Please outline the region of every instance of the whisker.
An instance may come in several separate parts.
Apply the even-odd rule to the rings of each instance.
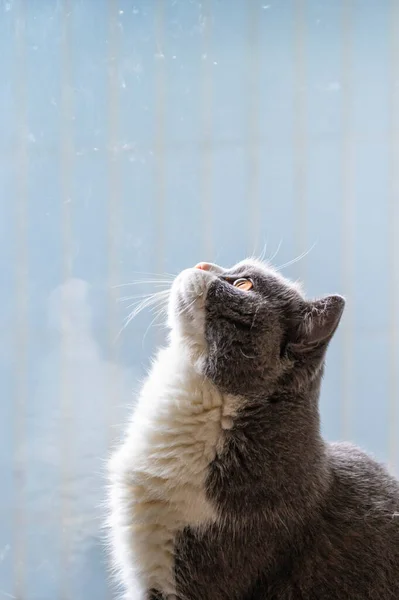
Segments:
[[[256,238],[253,242],[252,250],[249,252],[248,257],[256,260],[256,252],[258,245]]]
[[[133,317],[137,316],[142,310],[154,304],[156,304],[160,301],[168,299],[169,293],[169,289],[166,294],[155,294],[140,301],[132,303],[128,308],[135,306],[131,314],[133,314]]]
[[[118,288],[136,285],[145,284],[154,284],[165,285],[169,285],[171,284],[173,280],[148,280],[142,279],[144,280],[136,280],[131,282],[119,284],[112,286],[114,288]]]
[[[169,295],[170,291],[169,289],[165,289],[167,290],[162,290],[154,293],[144,294],[139,294],[131,296],[125,296],[118,299],[119,302],[123,302],[131,300],[137,300],[135,301],[143,300],[147,298],[167,296]],[[136,303],[134,301],[131,305],[126,307],[127,308],[128,308]]]
[[[283,241],[283,239],[281,239],[278,245],[276,250],[272,256],[267,259],[268,262],[272,263],[272,262],[277,256],[281,248]]]
[[[135,307],[129,314],[126,318],[125,321],[116,338],[117,341],[124,330],[129,324],[140,312],[146,308],[150,308],[152,309],[158,305],[162,305],[162,311],[166,308],[169,296],[170,291],[169,289],[153,293],[135,302],[130,305]]]
[[[149,330],[155,323],[157,319],[161,316],[165,309],[162,307],[156,314],[154,318],[150,323],[147,328],[144,334],[142,341],[142,347],[143,347],[145,339]]]
[[[317,244],[317,242],[314,242],[312,246],[307,250],[303,252],[295,258],[283,264],[276,268],[277,271],[292,265],[306,257],[315,247]]]
[[[265,259],[266,254],[268,245],[268,241],[266,241],[263,247],[263,249],[261,253],[258,258],[259,261],[263,262]]]
[[[247,260],[252,260],[256,262],[263,262],[265,258],[266,253],[268,244],[267,240],[263,247],[262,251],[260,254],[256,254],[256,252],[255,251],[247,257],[249,259]]]
[[[166,272],[162,273],[149,272],[137,271],[130,271],[130,273],[141,275],[151,276],[156,277],[163,277],[168,276],[172,278],[174,278],[178,275]]]

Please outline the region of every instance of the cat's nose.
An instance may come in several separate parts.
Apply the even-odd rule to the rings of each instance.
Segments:
[[[216,264],[212,263],[204,262],[200,262],[194,267],[197,269],[205,271],[209,271],[215,274],[221,273],[225,270],[224,269]]]
[[[206,271],[212,270],[211,269],[213,265],[211,263],[201,262],[196,265],[195,266],[196,269],[198,269]]]

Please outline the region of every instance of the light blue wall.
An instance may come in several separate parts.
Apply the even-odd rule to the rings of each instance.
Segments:
[[[345,320],[330,350],[322,401],[323,428],[328,439],[350,438],[399,470],[398,342],[399,104],[399,3],[394,0],[203,0],[64,0],[0,0],[0,326],[0,463],[2,487],[0,498],[0,600],[109,599],[99,525],[102,510],[104,461],[161,332],[148,327],[153,316],[145,312],[114,341],[129,309],[116,298],[149,290],[138,286],[113,288],[138,278],[137,272],[176,272],[201,260],[212,260],[228,265],[265,247],[278,266],[310,250],[306,257],[283,270],[287,275],[302,279],[311,296],[334,291],[348,296]]]

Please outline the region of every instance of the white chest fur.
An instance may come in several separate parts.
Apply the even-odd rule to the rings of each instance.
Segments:
[[[174,576],[174,546],[176,534],[187,526],[200,526],[217,520],[217,513],[205,495],[205,481],[208,468],[223,440],[223,430],[231,426],[236,402],[234,398],[222,396],[215,387],[201,376],[171,348],[162,351],[142,391],[124,443],[111,460],[110,522],[111,540],[116,567],[127,587],[129,600],[145,600],[144,591],[153,588],[173,598],[176,591]]]

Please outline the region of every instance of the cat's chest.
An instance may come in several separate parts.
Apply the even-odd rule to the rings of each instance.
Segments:
[[[226,423],[230,423],[232,406],[214,390],[194,389],[190,395],[176,390],[170,390],[170,397],[163,396],[154,400],[150,409],[137,414],[129,434],[129,484],[128,489],[131,517],[131,532],[133,551],[140,563],[140,569],[148,586],[163,590],[168,594],[174,594],[174,547],[177,534],[185,528],[206,526],[218,520],[217,509],[208,496],[206,490],[206,481],[210,464],[223,444]],[[148,402],[148,397],[140,400]]]
[[[224,407],[221,395],[206,393],[196,389],[191,392],[171,390],[168,396],[155,399],[153,408],[143,418],[139,413],[131,434],[133,440],[130,459],[132,480],[139,486],[135,491],[136,500],[143,497],[150,501],[163,501],[168,503],[169,508],[176,506],[182,514],[192,513],[193,525],[198,515],[199,498],[205,505],[205,482],[210,464],[223,443],[223,419]]]

